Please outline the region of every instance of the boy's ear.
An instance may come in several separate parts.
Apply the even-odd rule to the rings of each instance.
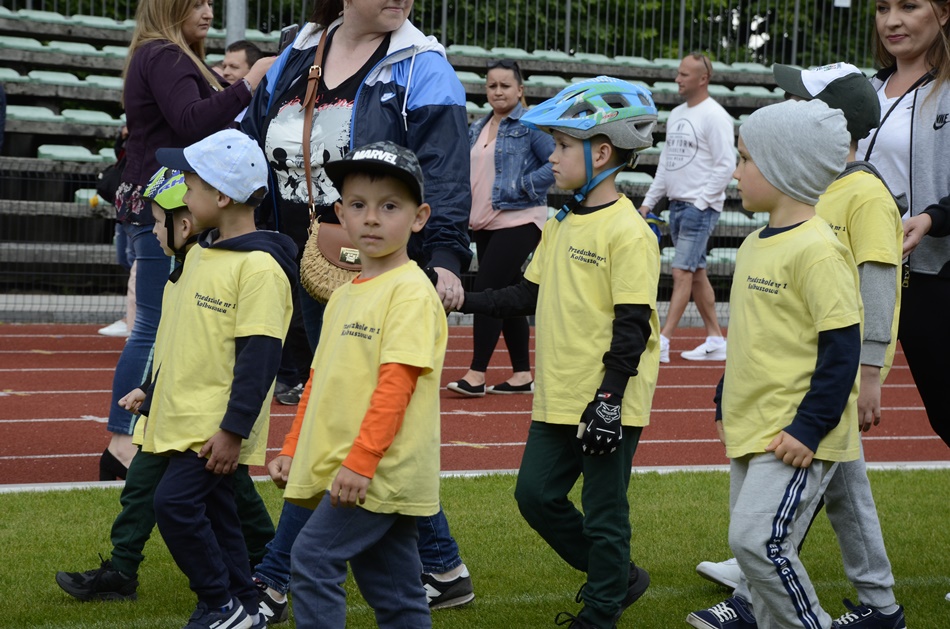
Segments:
[[[345,222],[342,211],[343,207],[340,201],[336,201],[334,204],[334,211],[341,225],[345,228]]]
[[[412,232],[417,233],[422,230],[431,214],[431,206],[427,203],[422,203],[417,207],[415,218],[411,226]]]
[[[192,217],[190,215],[182,215],[178,221],[178,227],[184,243],[194,232],[194,223]]]
[[[608,142],[603,141],[601,142],[592,143],[591,150],[593,166],[599,168],[608,166],[615,152],[614,147]]]
[[[224,194],[219,191],[216,191],[217,196],[216,199],[217,206],[222,209],[226,208],[233,202],[234,202],[232,198]]]

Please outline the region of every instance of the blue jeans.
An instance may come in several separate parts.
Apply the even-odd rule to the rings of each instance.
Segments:
[[[130,271],[134,258],[134,252],[131,248],[125,229],[121,223],[116,223],[115,228],[115,236],[114,240],[116,251],[117,263],[125,269]]]
[[[134,225],[122,222],[122,227],[129,241],[136,263],[136,316],[132,331],[119,358],[114,375],[107,431],[119,434],[132,434],[134,425],[134,415],[118,405],[118,400],[143,383],[150,372],[153,347],[161,314],[161,305],[164,286],[173,267],[174,259],[166,256],[151,231],[151,225]]]
[[[686,202],[671,200],[669,204],[669,222],[670,232],[675,249],[673,267],[694,273],[697,269],[706,267],[706,249],[710,235],[714,230],[719,218],[720,213],[710,208],[701,210]]]
[[[374,513],[361,508],[332,507],[328,497],[323,498],[301,531],[292,553],[294,609],[297,626],[342,629],[346,626],[346,594],[343,587],[349,562],[356,582],[365,600],[373,608],[378,626],[382,629],[428,629],[432,625],[425,591],[419,577],[421,566],[416,548],[417,538],[416,518],[398,514]]]
[[[290,588],[291,564],[291,550],[301,530],[307,522],[313,511],[285,500],[273,540],[267,544],[264,559],[256,567],[253,575],[254,579],[262,582],[280,593],[286,594]],[[442,509],[435,516],[416,518],[418,533],[418,552],[422,565],[422,572],[432,574],[443,574],[462,564],[457,544],[451,534]]]

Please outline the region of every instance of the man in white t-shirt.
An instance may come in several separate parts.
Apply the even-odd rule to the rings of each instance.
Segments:
[[[654,180],[640,208],[644,217],[664,195],[669,199],[669,226],[675,249],[673,265],[673,289],[666,321],[661,331],[661,362],[668,363],[670,340],[692,296],[705,326],[706,339],[700,346],[681,354],[687,360],[726,360],[726,343],[719,325],[715,309],[715,296],[706,272],[706,247],[722,210],[727,186],[731,180],[736,163],[734,149],[734,125],[731,116],[709,96],[708,88],[712,72],[711,63],[703,54],[693,53],[681,60],[676,79],[684,103],[673,109],[667,123],[666,142],[662,151]]]

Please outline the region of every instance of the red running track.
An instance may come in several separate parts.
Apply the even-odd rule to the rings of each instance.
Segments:
[[[94,481],[98,478],[98,458],[110,438],[104,427],[111,396],[112,374],[125,340],[99,336],[92,325],[1,325],[0,336],[0,484]],[[673,340],[673,362],[662,366],[650,425],[644,432],[634,460],[635,467],[717,465],[727,463],[712,422],[714,387],[722,373],[723,363],[699,363],[682,360],[678,353],[701,343],[701,330],[683,329]],[[487,396],[483,398],[464,398],[442,390],[442,469],[448,471],[512,470],[518,467],[530,419],[531,395]],[[883,422],[863,438],[868,462],[950,462],[950,451],[933,433],[900,351],[882,394]],[[443,385],[464,375],[471,357],[471,327],[452,327],[443,376]],[[278,450],[292,421],[295,408],[273,404],[269,448]],[[490,385],[508,377],[507,355],[501,342],[487,374]],[[253,468],[252,474],[265,474],[264,468]]]

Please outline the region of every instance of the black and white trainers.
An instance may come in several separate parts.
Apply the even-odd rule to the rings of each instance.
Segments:
[[[889,615],[885,615],[879,610],[860,603],[856,605],[846,598],[843,603],[849,611],[832,622],[832,629],[847,628],[876,629],[906,629],[906,624],[903,607],[899,605],[896,611]]]
[[[259,611],[265,618],[268,626],[286,622],[289,618],[289,602],[286,596],[282,602],[277,600],[269,593],[267,584],[261,581],[254,581],[259,593]]]
[[[105,601],[134,600],[138,597],[136,592],[138,581],[113,568],[110,560],[103,560],[100,554],[101,565],[98,569],[82,572],[56,572],[56,583],[68,594],[81,601],[101,600]]]
[[[445,609],[464,605],[472,601],[475,597],[471,578],[467,569],[463,564],[461,575],[450,581],[440,581],[430,574],[423,574],[422,579],[430,610]]]
[[[298,405],[302,395],[304,386],[303,384],[299,384],[279,394],[275,394],[274,397],[280,404],[287,405]]]
[[[229,607],[211,608],[204,602],[199,602],[195,610],[184,629],[252,629],[253,622],[239,601],[232,599]]]

